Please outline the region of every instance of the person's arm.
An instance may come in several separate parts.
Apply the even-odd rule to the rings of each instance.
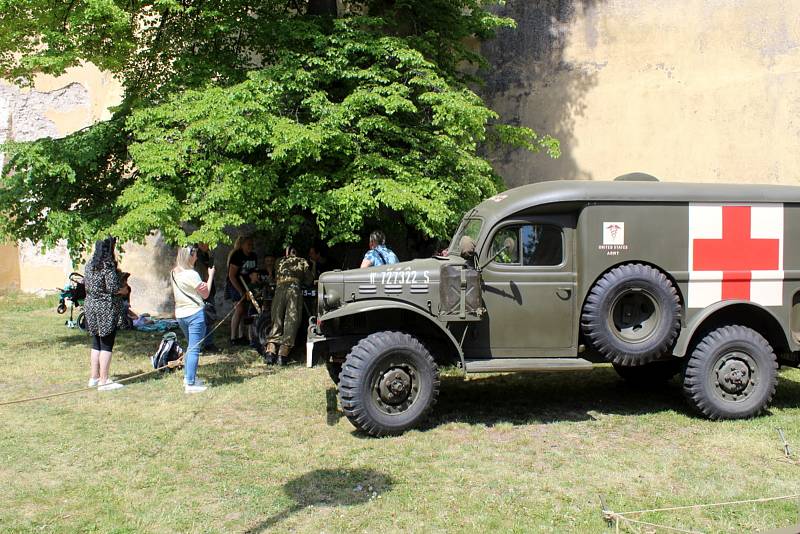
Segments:
[[[202,281],[202,279],[199,274],[195,271],[191,270],[192,271],[183,271],[181,274],[192,279],[184,281],[191,287],[193,283],[195,289],[202,299],[204,300],[209,297],[210,291],[210,285],[207,283]]]
[[[360,268],[367,268],[372,266],[373,262],[370,258],[370,252],[368,251],[365,255],[361,263]]]
[[[214,279],[215,273],[215,269],[212,265],[208,270],[208,279],[206,282],[208,288],[210,293],[213,286]]]
[[[105,267],[103,275],[106,289],[110,295],[124,295],[124,287],[121,286],[118,272],[112,267]]]
[[[207,283],[203,282],[200,282],[195,288],[200,296],[201,296],[203,300],[207,299],[210,293],[210,287]]]

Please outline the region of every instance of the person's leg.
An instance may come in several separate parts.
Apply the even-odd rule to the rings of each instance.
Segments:
[[[231,341],[236,341],[239,337],[239,328],[242,318],[244,311],[244,307],[243,303],[237,301],[235,305],[234,304],[235,309],[231,321],[230,337]]]
[[[286,286],[278,286],[274,297],[271,310],[272,324],[268,338],[266,350],[267,354],[274,354],[278,351],[278,346],[282,337],[284,328],[284,321]]]
[[[100,337],[93,334],[90,352],[90,380],[89,385],[91,387],[97,384],[99,379],[100,371],[99,357],[100,355]]]
[[[109,380],[109,374],[110,366],[112,355],[112,351],[99,351],[99,362],[100,384],[106,384]]]
[[[185,375],[184,380],[186,385],[194,385],[196,380],[196,372],[199,359],[199,355],[205,334],[205,319],[202,310],[187,318],[186,322],[188,331],[188,345],[184,363]]]
[[[188,347],[189,334],[188,325],[188,318],[178,318],[177,321],[180,329],[187,343],[187,349]]]
[[[100,384],[106,384],[109,380],[109,374],[113,348],[116,332],[113,332],[105,336],[100,337],[99,368],[100,380]]]
[[[278,354],[278,365],[284,364],[283,359],[287,357],[293,348],[297,332],[301,323],[302,303],[302,293],[299,286],[291,286],[286,293],[286,306],[284,314],[284,318],[283,332],[279,341],[281,345]]]

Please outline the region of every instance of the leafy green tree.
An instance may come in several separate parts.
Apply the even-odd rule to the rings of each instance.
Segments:
[[[15,238],[31,238],[49,244],[66,237],[74,251],[104,232],[136,241],[158,228],[170,242],[205,241],[213,244],[226,241],[225,228],[247,223],[289,239],[310,221],[330,243],[356,240],[365,221],[398,220],[429,236],[446,236],[465,209],[502,188],[502,182],[479,152],[480,145],[490,143],[558,153],[558,142],[529,129],[497,124],[497,117],[470,88],[469,63],[482,65],[482,58],[465,44],[468,37],[490,38],[495,30],[513,22],[493,15],[481,0],[371,0],[347,3],[345,14],[331,18],[331,1],[165,0],[148,1],[76,0],[56,4],[43,0],[0,0],[0,75],[27,83],[36,72],[58,73],[85,60],[115,72],[124,85],[125,97],[112,119],[66,137],[6,145],[8,160],[0,186],[1,231]]]

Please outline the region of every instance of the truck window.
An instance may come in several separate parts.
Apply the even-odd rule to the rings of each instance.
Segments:
[[[479,236],[483,220],[478,218],[474,218],[472,219],[465,219],[461,224],[456,234],[451,241],[448,250],[448,254],[457,256],[461,253],[460,246],[462,237],[468,236],[477,242]]]
[[[531,225],[526,225],[521,227],[521,237],[523,265],[534,266],[553,266],[561,264],[563,260],[563,245],[562,232],[561,228],[551,225],[546,225],[535,224]]]
[[[504,227],[496,233],[492,240],[491,256],[498,254],[494,262],[507,265],[542,266],[553,266],[561,264],[563,260],[563,247],[562,230],[558,226],[542,224],[528,224]],[[502,250],[507,246],[508,250]]]
[[[519,265],[519,238],[520,226],[511,226],[500,229],[495,235],[492,241],[491,254],[493,256],[497,255],[494,261],[497,263],[511,265]]]

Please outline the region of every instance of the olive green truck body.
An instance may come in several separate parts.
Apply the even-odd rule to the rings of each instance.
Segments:
[[[611,362],[624,378],[642,380],[664,379],[681,372],[687,397],[700,412],[712,418],[750,417],[761,411],[773,396],[777,364],[797,365],[800,333],[800,187],[749,185],[664,183],[646,181],[583,182],[560,180],[515,188],[486,200],[466,214],[446,256],[363,269],[326,273],[319,279],[317,320],[309,327],[309,361],[325,361],[339,385],[344,411],[356,426],[374,435],[398,433],[418,423],[437,398],[439,370],[429,360],[457,363],[465,372],[546,371],[591,368],[593,362]],[[474,243],[474,254],[465,252]]]

